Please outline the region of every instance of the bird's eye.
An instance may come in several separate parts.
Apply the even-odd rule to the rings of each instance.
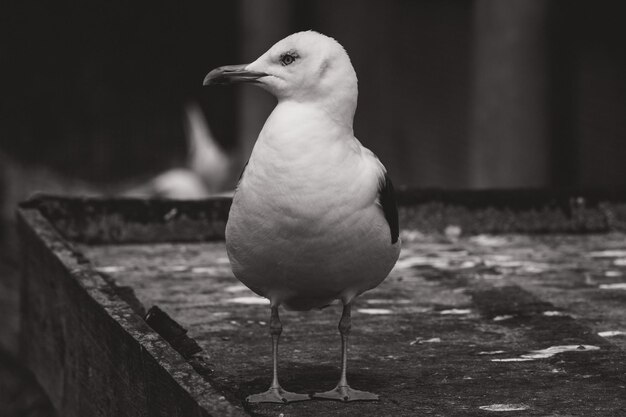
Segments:
[[[297,54],[293,53],[286,53],[282,55],[281,54],[280,61],[283,66],[286,66],[291,64],[295,61],[298,56]]]

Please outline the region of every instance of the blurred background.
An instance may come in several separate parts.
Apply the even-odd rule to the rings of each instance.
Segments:
[[[626,187],[626,54],[622,1],[560,0],[426,0],[362,1],[284,0],[190,1],[175,3],[157,0],[121,1],[45,1],[4,1],[0,7],[2,90],[0,100],[0,285],[1,349],[10,353],[16,351],[17,253],[12,222],[15,204],[37,191],[79,195],[125,195],[196,198],[232,189],[275,99],[251,86],[202,89],[202,78],[212,67],[252,61],[280,39],[295,31],[313,29],[336,38],[348,50],[359,79],[360,98],[355,121],[355,135],[384,161],[396,185],[455,189],[541,187],[620,188]]]
[[[322,1],[189,1],[176,5],[161,1],[93,1],[81,2],[5,2],[2,11],[3,89],[1,103],[0,143],[3,201],[23,198],[35,189],[112,195],[141,187],[169,169],[193,166],[190,152],[194,131],[201,140],[203,128],[217,145],[212,152],[227,161],[219,170],[229,172],[207,187],[208,192],[231,190],[264,121],[275,102],[266,92],[247,86],[203,89],[200,84],[207,71],[222,64],[250,62],[283,36],[299,30],[314,29],[334,37],[347,48],[359,77],[360,97],[355,123],[356,136],[382,158],[396,184],[423,187],[464,188],[581,186],[586,187],[612,187],[626,185],[622,161],[626,159],[626,147],[619,146],[626,136],[626,31],[619,1],[538,0]]]

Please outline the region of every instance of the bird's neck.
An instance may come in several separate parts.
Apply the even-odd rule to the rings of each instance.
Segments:
[[[310,142],[318,144],[328,141],[340,140],[347,137],[353,137],[352,115],[341,113],[321,103],[304,103],[291,100],[280,100],[267,120],[260,135],[273,142],[278,143],[285,141],[290,143],[299,142]]]
[[[354,138],[351,124],[337,122],[335,118],[324,109],[316,105],[293,102],[280,101],[266,121],[255,146],[251,160],[261,157],[268,164],[276,165],[277,170],[292,166],[313,165],[321,166],[330,162],[328,158],[341,158],[347,153],[355,152],[358,147],[358,141]]]
[[[345,100],[329,99],[320,104],[320,108],[326,112],[329,118],[338,124],[347,127],[351,132],[353,129],[353,121],[356,109],[356,100],[353,102],[348,102]]]
[[[304,92],[304,99],[306,104],[317,106],[326,112],[329,118],[338,124],[346,126],[352,129],[354,117],[357,105],[358,95],[358,82],[352,66],[349,62],[331,72],[321,75],[317,82],[316,87]]]
[[[315,131],[315,125],[336,130],[341,130],[344,134],[347,133],[353,134],[353,120],[356,108],[356,102],[352,104],[329,99],[325,100],[318,100],[314,102],[302,101],[291,99],[279,99],[279,100],[268,121],[283,123],[295,128],[299,125]]]
[[[320,112],[324,114],[325,123],[331,123],[346,129],[352,132],[353,126],[353,121],[357,105],[358,91],[356,77],[345,76],[344,78],[354,81],[338,83],[330,81],[326,83],[322,82],[313,89],[303,89],[292,94],[287,95],[277,94],[278,102],[275,112],[282,113],[291,109],[298,109],[301,111],[312,113]]]

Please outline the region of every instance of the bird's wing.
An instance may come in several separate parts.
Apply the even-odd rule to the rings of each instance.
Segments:
[[[386,220],[389,225],[391,234],[391,243],[394,244],[398,241],[399,235],[399,225],[398,212],[393,185],[391,180],[385,171],[383,178],[380,179],[378,201],[382,208]]]

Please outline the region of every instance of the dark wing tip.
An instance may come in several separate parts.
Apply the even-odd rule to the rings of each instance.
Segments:
[[[389,176],[385,173],[383,178],[381,180],[379,190],[379,201],[384,213],[385,218],[389,225],[391,234],[391,243],[394,244],[398,241],[399,235],[399,222],[397,204],[395,198],[395,194],[393,185]]]

